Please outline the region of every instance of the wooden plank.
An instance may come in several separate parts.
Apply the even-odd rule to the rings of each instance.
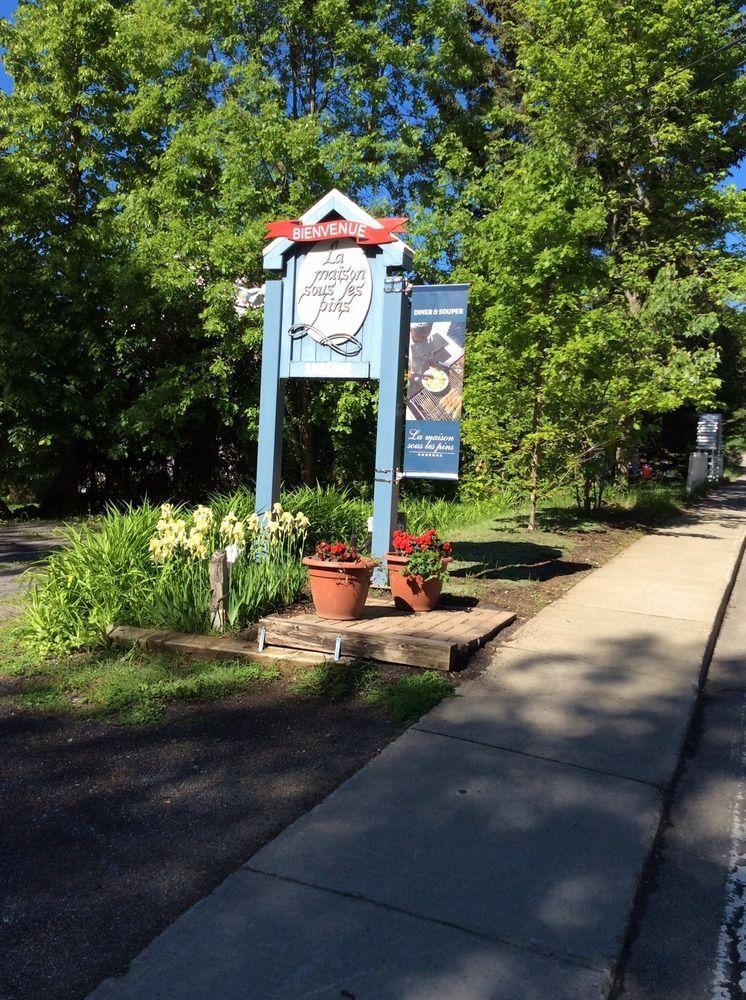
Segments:
[[[370,619],[358,621],[353,631],[363,633],[373,633],[390,634],[396,630],[390,625],[390,619]]]
[[[334,622],[335,633],[344,633],[352,629],[356,628],[358,624],[358,620],[347,621],[342,620]],[[313,624],[315,628],[323,628],[329,625],[329,621],[325,619],[317,619]]]
[[[441,639],[447,634],[446,630],[442,628],[426,628],[419,624],[415,624],[407,628],[405,634],[411,635],[424,638],[432,638]]]
[[[489,624],[484,625],[479,629],[464,631],[457,638],[460,654],[465,654],[479,648],[492,638],[500,631],[515,620],[516,615],[510,612],[504,612],[493,616]]]
[[[125,626],[110,626],[107,632],[109,641],[120,646],[136,645],[149,651],[164,651],[177,656],[188,656],[193,659],[208,660],[241,660],[275,666],[282,672],[286,663],[289,668],[318,665],[328,659],[322,653],[298,649],[286,649],[277,647],[259,652],[255,644],[226,637],[206,635],[195,635],[163,630]]]
[[[515,613],[507,611],[497,611],[492,613],[491,619],[481,631],[481,641],[486,642],[504,628],[513,623],[517,617]]]
[[[259,622],[259,626],[266,626],[268,642],[270,634],[282,636],[289,635],[308,635],[328,642],[331,638],[332,642],[338,634],[342,634],[344,640],[357,636],[362,640],[379,638],[383,641],[391,640],[404,642],[412,638],[418,646],[431,647],[435,650],[440,650],[444,647],[451,647],[452,643],[429,637],[413,637],[402,630],[393,632],[386,629],[382,631],[371,630],[342,632],[336,627],[338,623],[328,620],[321,624],[306,621],[302,615],[297,617],[279,620],[263,619]]]
[[[366,607],[392,608],[394,606],[392,598],[388,598],[369,596],[366,602]]]
[[[267,642],[272,645],[259,654],[253,644],[223,636],[188,635],[163,630],[116,626],[109,630],[110,640],[121,645],[137,644],[149,649],[163,649],[175,654],[207,659],[227,658],[276,663],[282,669],[284,658],[286,670],[299,665],[308,666],[327,659],[333,652],[337,634],[342,636],[342,657],[364,656],[384,662],[397,663],[442,670],[450,670],[472,650],[482,645],[517,618],[512,612],[489,609],[471,609],[455,608],[415,615],[395,610],[391,602],[379,601],[367,607],[364,619],[346,623],[331,622],[311,614],[288,618],[270,615],[259,623],[267,628]]]
[[[426,667],[446,671],[451,670],[455,660],[456,644],[450,641],[406,635],[348,631],[341,633],[333,628],[333,623],[327,622],[327,628],[321,630],[317,625],[305,624],[300,617],[278,620],[262,619],[259,624],[266,628],[266,643],[275,645],[320,650],[329,653],[333,652],[337,634],[342,634],[342,656],[364,656],[384,662]]]

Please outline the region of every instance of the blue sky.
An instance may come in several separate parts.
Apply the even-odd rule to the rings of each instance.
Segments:
[[[740,188],[746,188],[746,161],[742,161],[738,168],[734,170],[731,176]],[[11,16],[16,7],[16,0],[0,0],[0,17],[6,17]],[[10,90],[11,82],[5,71],[2,61],[2,50],[0,50],[0,89]]]
[[[0,17],[8,17],[12,14],[16,7],[16,0],[0,0]],[[4,70],[2,59],[2,49],[0,49],[0,88],[8,90],[10,87],[10,81]]]

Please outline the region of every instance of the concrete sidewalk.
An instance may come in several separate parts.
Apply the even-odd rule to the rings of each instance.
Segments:
[[[557,1000],[600,997],[608,993],[625,936],[639,879],[652,843],[746,538],[746,479],[709,498],[678,524],[643,538],[523,626],[495,655],[485,674],[427,716],[166,930],[134,961],[125,977],[107,981],[91,994],[92,1000],[255,1000],[346,997],[358,1000]]]

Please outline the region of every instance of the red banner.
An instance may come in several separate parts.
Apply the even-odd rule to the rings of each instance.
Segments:
[[[363,246],[379,245],[394,242],[398,237],[393,234],[401,232],[407,222],[407,218],[385,218],[376,220],[374,224],[342,219],[307,224],[299,220],[282,220],[266,223],[266,239],[273,239],[279,237],[286,238],[291,241],[301,243],[350,238],[355,239],[357,243]]]

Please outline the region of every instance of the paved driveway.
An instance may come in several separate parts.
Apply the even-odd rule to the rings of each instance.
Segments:
[[[16,610],[18,597],[23,584],[23,575],[33,564],[43,560],[53,551],[61,547],[59,532],[60,524],[55,522],[0,523],[0,621],[9,618]]]

